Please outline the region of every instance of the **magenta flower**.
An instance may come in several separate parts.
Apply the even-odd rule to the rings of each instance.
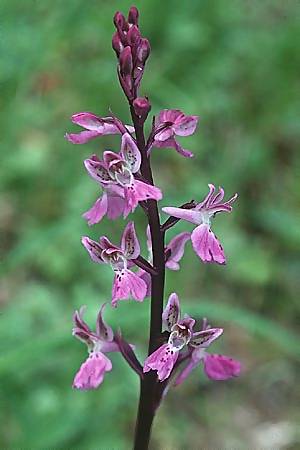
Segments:
[[[195,251],[202,261],[206,263],[210,263],[214,262],[220,264],[225,264],[226,260],[223,248],[214,234],[211,229],[211,220],[218,212],[231,212],[233,203],[237,197],[237,193],[235,195],[225,202],[223,201],[224,195],[224,191],[221,187],[215,195],[215,186],[209,183],[209,193],[202,202],[197,204],[195,208],[189,209],[170,207],[161,208],[163,211],[171,216],[191,222],[197,225],[191,235],[192,244]]]
[[[117,210],[116,214],[119,215],[123,209],[124,218],[137,207],[138,202],[150,199],[160,200],[163,197],[161,191],[156,187],[135,178],[135,174],[139,171],[141,163],[141,156],[134,140],[127,132],[122,137],[121,153],[116,153],[109,151],[105,151],[103,155],[103,162],[94,156],[84,161],[85,166],[90,176],[94,179],[106,190],[109,190],[125,201],[119,200],[117,206],[113,205],[113,209]],[[103,212],[105,209],[104,207],[96,217],[103,217]],[[89,218],[92,215],[91,210],[87,213]],[[97,207],[94,204],[94,206],[97,211]]]
[[[92,113],[88,112],[81,112],[74,114],[71,118],[72,122],[84,128],[85,130],[78,133],[66,133],[65,137],[73,144],[83,144],[97,137],[106,135],[121,134],[120,128],[114,123],[114,119],[111,117],[106,117],[102,118]],[[130,132],[134,132],[134,128],[128,125],[127,124],[126,129]]]
[[[112,269],[115,273],[112,290],[112,306],[116,307],[119,300],[124,300],[131,297],[135,300],[141,302],[146,297],[147,286],[144,280],[129,269],[134,265],[134,260],[137,259],[140,253],[140,246],[135,232],[134,223],[130,221],[124,230],[121,240],[120,246],[116,246],[109,241],[107,237],[102,236],[97,243],[86,236],[82,237],[82,243],[89,253],[92,260],[97,263],[101,263],[110,264]]]
[[[112,370],[112,363],[103,353],[110,352],[119,351],[119,348],[116,342],[114,342],[114,337],[112,329],[104,321],[102,316],[105,305],[104,303],[99,312],[96,323],[96,332],[92,332],[82,317],[84,312],[85,307],[81,307],[79,311],[75,311],[73,318],[74,326],[72,334],[87,345],[89,353],[89,355],[85,362],[82,364],[73,381],[73,387],[77,389],[84,390],[95,389],[102,383],[105,373]]]
[[[193,134],[196,129],[198,121],[198,116],[188,116],[179,110],[161,110],[155,124],[153,147],[165,148],[169,147],[173,148],[184,157],[193,157],[193,153],[182,148],[175,138],[175,135],[180,136],[188,136]]]
[[[206,353],[206,350],[214,340],[218,338],[223,333],[223,329],[212,329],[207,325],[205,320],[203,330],[197,333],[194,333],[193,337],[190,341],[189,346],[191,352],[188,359],[188,363],[184,369],[180,372],[175,381],[175,385],[179,385],[188,377],[192,370],[202,363],[204,367],[204,372],[209,379],[216,380],[225,380],[239,376],[241,370],[241,366],[240,362],[224,355],[212,354]],[[209,339],[201,343],[201,339],[207,334],[211,337]]]
[[[144,365],[144,372],[156,369],[159,381],[163,381],[169,377],[178,359],[180,350],[187,346],[187,352],[181,360],[188,359],[188,363],[178,376],[175,383],[177,385],[181,383],[200,362],[204,362],[204,371],[209,378],[217,380],[224,380],[240,374],[240,363],[230,358],[220,355],[208,355],[205,351],[211,344],[215,340],[223,334],[223,329],[219,328],[212,328],[206,324],[206,319],[200,332],[193,332],[195,320],[186,315],[180,320],[180,307],[178,295],[174,293],[170,295],[166,308],[163,313],[162,318],[169,334],[168,342],[162,345],[145,360]]]
[[[176,271],[180,269],[179,262],[184,254],[184,250],[186,242],[190,239],[192,233],[186,232],[182,232],[173,238],[165,248],[165,254],[166,266],[168,269]],[[138,274],[147,284],[147,297],[151,295],[151,274],[143,269],[139,269]],[[147,238],[148,262],[152,264],[153,263],[152,248],[152,242],[151,238],[150,229],[148,225],[146,231]]]
[[[100,222],[106,214],[109,219],[113,220],[123,215],[126,207],[126,203],[124,197],[123,190],[118,187],[113,185],[109,186],[101,185],[103,189],[102,197],[99,197],[91,208],[82,215],[87,221],[90,226]]]
[[[179,351],[188,344],[192,336],[192,330],[195,320],[187,316],[180,320],[180,310],[179,299],[176,293],[170,294],[170,296],[167,304],[162,316],[165,325],[170,334],[167,343],[160,346],[157,350],[147,357],[144,363],[143,371],[147,372],[151,370],[157,370],[158,380],[163,381],[169,377],[178,358]]]

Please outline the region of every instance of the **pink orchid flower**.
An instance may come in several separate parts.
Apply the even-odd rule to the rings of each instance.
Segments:
[[[82,317],[85,309],[85,307],[81,307],[79,311],[75,311],[73,318],[74,326],[72,334],[87,345],[89,353],[89,355],[85,362],[83,363],[75,376],[73,383],[73,387],[77,389],[84,390],[95,389],[102,383],[105,373],[112,370],[112,364],[111,362],[104,353],[119,351],[119,348],[116,342],[114,342],[114,335],[112,329],[103,321],[103,312],[106,304],[103,304],[98,314],[96,325],[96,332],[93,333]]]
[[[183,319],[180,319],[180,308],[179,299],[176,293],[172,293],[169,298],[165,309],[162,316],[163,320],[168,332],[170,333],[167,343],[160,346],[160,347],[145,359],[143,371],[147,372],[151,370],[157,370],[158,380],[162,381],[166,380],[170,375],[177,360],[179,355],[179,351],[188,344],[192,336],[192,330],[195,320],[185,315]]]
[[[227,356],[216,354],[208,354],[206,350],[214,340],[218,338],[223,333],[223,329],[213,329],[206,325],[206,321],[205,319],[202,331],[195,333],[189,344],[191,352],[186,367],[180,372],[175,381],[175,386],[179,385],[188,377],[192,370],[202,363],[204,367],[204,372],[208,378],[219,381],[220,380],[226,380],[240,375],[241,367],[240,362]],[[201,343],[201,337],[205,337],[205,335],[211,336],[206,342]]]
[[[141,155],[135,142],[129,134],[125,133],[122,137],[121,152],[117,153],[110,151],[105,151],[103,155],[103,162],[94,156],[84,161],[85,166],[90,176],[98,182],[105,190],[109,190],[115,195],[123,199],[118,201],[118,205],[113,204],[112,209],[116,209],[115,214],[120,215],[122,210],[125,218],[129,213],[134,211],[139,202],[151,199],[159,200],[163,197],[161,191],[156,187],[135,178],[135,174],[139,171],[141,163]],[[103,217],[104,206],[99,216]],[[94,205],[95,211],[98,207]],[[88,215],[92,214],[90,209]]]
[[[106,135],[121,134],[120,128],[114,123],[112,117],[106,117],[102,118],[92,113],[88,112],[81,112],[74,114],[71,118],[72,122],[84,128],[85,130],[78,133],[66,133],[65,137],[69,141],[74,144],[84,144],[97,137]],[[126,129],[130,132],[134,132],[134,128],[126,124]]]
[[[119,300],[124,300],[132,297],[135,300],[141,302],[146,297],[147,286],[144,280],[129,269],[134,265],[134,260],[137,259],[140,253],[140,246],[136,234],[133,222],[129,222],[124,231],[121,240],[120,246],[116,246],[109,241],[107,237],[103,236],[99,239],[99,243],[86,236],[82,237],[82,243],[90,255],[91,259],[97,263],[111,264],[110,265],[115,274],[113,283],[112,294],[112,306],[116,307]]]
[[[238,196],[236,194],[225,202],[223,201],[224,195],[224,191],[221,187],[215,195],[215,186],[209,183],[209,193],[202,202],[197,204],[195,208],[189,209],[170,207],[166,207],[162,208],[163,211],[171,216],[188,221],[197,225],[191,235],[191,239],[194,250],[203,262],[208,263],[226,264],[226,260],[223,248],[215,235],[211,229],[211,220],[218,212],[232,212],[232,205]]]
[[[195,320],[186,315],[181,319],[180,305],[178,295],[174,293],[170,295],[167,305],[162,316],[163,322],[169,334],[168,342],[159,347],[158,349],[148,356],[144,363],[144,372],[156,369],[159,381],[163,381],[169,378],[178,359],[180,350],[187,347],[187,353],[183,358],[188,359],[188,363],[176,378],[175,385],[182,383],[196,366],[203,361],[205,374],[210,378],[216,380],[225,380],[239,375],[241,367],[239,362],[223,355],[210,355],[206,353],[206,349],[223,333],[223,329],[219,328],[211,328],[204,319],[202,330],[197,332],[193,332]]]
[[[193,153],[182,148],[175,138],[175,136],[187,136],[191,135],[195,132],[199,118],[196,116],[189,116],[178,110],[167,110],[167,109],[160,112],[155,125],[155,131],[153,147],[164,148],[170,147],[175,149],[180,154],[185,157],[193,157]]]
[[[186,242],[190,239],[192,233],[188,232],[182,232],[173,238],[165,248],[165,252],[166,266],[169,270],[178,271],[180,268],[179,262],[183,256]],[[138,274],[147,284],[147,297],[151,295],[151,276],[148,272],[143,269],[139,269]],[[150,232],[150,228],[148,225],[146,231],[147,240],[148,258],[148,262],[152,264],[153,263],[152,248],[152,242]]]

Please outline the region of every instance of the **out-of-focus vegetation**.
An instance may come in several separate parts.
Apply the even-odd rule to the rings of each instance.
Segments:
[[[223,185],[228,195],[239,191],[239,199],[231,215],[221,215],[214,221],[214,229],[224,245],[228,258],[227,267],[205,266],[196,258],[189,244],[179,273],[167,273],[166,294],[177,290],[184,309],[198,317],[207,316],[213,325],[224,327],[224,336],[214,347],[214,351],[231,355],[243,361],[244,373],[239,379],[228,382],[210,382],[198,369],[183,386],[170,391],[157,417],[153,432],[153,449],[234,449],[299,449],[299,391],[296,377],[298,345],[296,338],[296,326],[299,319],[299,200],[299,151],[296,147],[299,131],[297,112],[299,88],[299,21],[300,5],[298,1],[188,0],[146,0],[135,3],[140,7],[142,31],[152,43],[152,53],[142,86],[142,92],[150,97],[155,114],[162,108],[179,108],[188,113],[202,116],[198,132],[183,143],[197,155],[193,161],[186,160],[171,150],[153,150],[156,183],[165,191],[162,205],[178,205],[193,198],[203,199],[209,182]],[[83,158],[106,147],[118,150],[119,138],[98,139],[85,146],[74,146],[64,140],[64,132],[76,129],[69,121],[69,115],[79,111],[90,111],[106,116],[108,108],[128,122],[127,106],[117,83],[115,57],[111,49],[112,17],[116,9],[126,11],[131,4],[126,1],[30,1],[2,0],[0,39],[1,131],[1,220],[0,411],[0,448],[130,449],[138,395],[138,380],[118,354],[112,356],[114,368],[98,391],[85,393],[71,390],[72,377],[86,355],[86,349],[71,336],[71,314],[82,304],[88,304],[87,318],[92,322],[101,302],[109,300],[112,275],[109,268],[92,264],[80,243],[80,235],[87,234],[95,238],[106,233],[116,242],[125,223],[104,221],[90,230],[80,215],[96,200],[98,192],[95,182],[88,177],[82,163]],[[149,302],[139,303],[122,302],[117,310],[107,309],[107,318],[114,327],[121,326],[125,337],[136,344],[141,360],[145,357]],[[144,237],[145,219],[141,211],[135,217],[140,240]],[[187,227],[182,222],[170,232],[171,236]]]

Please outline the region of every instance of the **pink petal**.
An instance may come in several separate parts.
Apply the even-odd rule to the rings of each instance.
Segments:
[[[171,127],[172,126],[168,126],[164,128],[163,127],[162,131],[156,133],[155,136],[155,141],[158,141],[163,142],[167,140],[172,136],[173,136],[173,131]]]
[[[99,240],[100,247],[104,250],[108,252],[108,254],[110,254],[117,251],[119,252],[121,251],[120,247],[119,247],[115,245],[105,236],[101,236]]]
[[[104,125],[104,123],[103,119],[99,117],[92,113],[86,112],[79,112],[81,113],[74,114],[72,117],[72,122],[83,127],[84,128],[88,130],[97,131],[101,133],[102,133]]]
[[[183,383],[190,374],[193,369],[198,366],[199,363],[197,362],[193,362],[191,359],[190,362],[182,369],[178,375],[175,380],[174,386],[177,386]]]
[[[83,236],[81,240],[82,243],[88,252],[92,260],[97,263],[102,263],[104,262],[102,258],[102,249],[98,242],[95,241],[86,236]]]
[[[225,380],[230,378],[239,376],[241,369],[241,365],[239,361],[233,359],[226,356],[214,354],[210,355],[206,354],[204,360],[204,371],[208,378],[215,380]]]
[[[74,144],[84,144],[95,138],[99,136],[99,132],[97,131],[92,131],[86,130],[78,133],[66,133],[65,136],[68,141]]]
[[[104,376],[105,372],[110,371],[112,367],[111,361],[103,354],[100,352],[92,353],[87,359],[81,366],[79,370],[75,376],[73,383],[73,387],[77,389],[84,390],[94,389],[98,387],[102,383]]]
[[[107,212],[108,206],[108,200],[107,195],[104,191],[102,197],[98,198],[94,204],[88,211],[83,214],[83,216],[87,221],[89,226],[99,223]]]
[[[129,259],[135,259],[139,256],[140,252],[140,247],[139,242],[136,235],[134,224],[133,222],[129,222],[124,230],[121,241],[121,248],[125,256]]]
[[[172,270],[177,270],[180,268],[178,263],[181,259],[183,257],[185,245],[188,240],[190,239],[191,235],[191,233],[187,232],[183,232],[174,237],[170,242],[166,248],[166,252],[170,251],[170,255],[166,263],[166,267],[167,267]]]
[[[126,204],[126,208],[124,211],[125,218],[129,213],[129,212],[133,212],[137,205],[139,201],[142,201],[151,199],[160,200],[162,197],[162,193],[157,187],[150,185],[138,180],[134,180],[133,185],[127,186],[124,189]]]
[[[226,261],[223,249],[221,245],[216,237],[207,224],[202,224],[195,228],[191,236],[192,244],[195,251],[202,261],[208,263],[212,263],[225,264]]]
[[[139,169],[141,164],[141,155],[139,150],[135,142],[131,136],[127,133],[126,133],[122,135],[121,152],[125,160],[129,165],[132,173],[136,173]]]
[[[198,116],[184,116],[181,120],[177,120],[174,126],[175,134],[181,136],[187,136],[192,135],[195,131],[197,126],[198,120]]]
[[[105,185],[113,182],[113,181],[105,165],[102,161],[96,161],[92,158],[91,158],[84,160],[84,164],[90,176],[98,182]]]
[[[112,328],[108,325],[105,322],[103,318],[103,312],[106,306],[106,303],[104,303],[101,308],[98,314],[96,322],[96,332],[100,339],[103,341],[111,342],[113,340],[113,336],[114,336]]]
[[[109,219],[113,220],[124,214],[125,202],[124,198],[110,194],[108,194],[108,200],[107,215]]]
[[[165,109],[161,111],[160,110],[157,123],[160,124],[164,122],[170,122],[173,124],[177,120],[184,116],[184,115],[180,110],[176,109]]]
[[[137,301],[143,301],[146,295],[147,291],[147,286],[145,282],[136,274],[128,270],[124,269],[123,271],[116,274],[114,278],[112,293],[112,306],[116,307],[119,300],[125,300],[131,297]]]
[[[161,148],[173,148],[180,154],[185,157],[191,158],[194,156],[193,153],[188,150],[184,149],[174,138],[175,137],[170,137],[170,138],[164,141],[155,140],[155,142],[153,144],[154,147]]]
[[[179,299],[176,293],[172,293],[169,297],[168,302],[163,312],[162,317],[164,323],[167,327],[170,332],[173,325],[174,325],[178,322],[180,315],[180,306]]]
[[[146,283],[147,289],[145,298],[146,297],[150,297],[151,295],[151,276],[149,273],[142,269],[139,269],[136,273],[139,277],[140,278]]]
[[[159,188],[156,187],[138,180],[134,180],[134,188],[137,199],[140,201],[151,199],[158,201],[162,199],[162,194]]]
[[[162,210],[163,211],[167,214],[171,216],[185,220],[198,225],[202,223],[202,214],[199,212],[194,210],[181,208],[173,207],[163,207]]]
[[[159,380],[163,381],[168,378],[177,360],[178,356],[178,352],[173,349],[169,344],[164,344],[154,352],[145,360],[143,369],[144,373],[152,370],[156,370]]]
[[[209,328],[209,329],[194,333],[193,334],[189,344],[193,347],[201,348],[205,348],[209,347],[212,342],[222,335],[223,331],[223,329],[219,328]]]

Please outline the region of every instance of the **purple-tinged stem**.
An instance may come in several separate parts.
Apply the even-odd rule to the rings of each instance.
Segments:
[[[151,307],[150,330],[148,354],[152,353],[159,347],[162,330],[162,320],[164,289],[165,275],[164,232],[161,228],[157,202],[154,200],[147,200],[147,214],[149,223],[152,242],[153,262],[157,274],[151,274]],[[141,380],[140,395],[135,434],[134,450],[147,450],[149,445],[151,429],[156,409],[162,394],[156,374],[153,370],[144,374],[144,378]],[[143,124],[135,113],[133,106],[130,104],[131,115],[135,129],[137,144],[142,155],[141,174],[146,180],[153,185],[153,177],[149,159],[147,155]]]

